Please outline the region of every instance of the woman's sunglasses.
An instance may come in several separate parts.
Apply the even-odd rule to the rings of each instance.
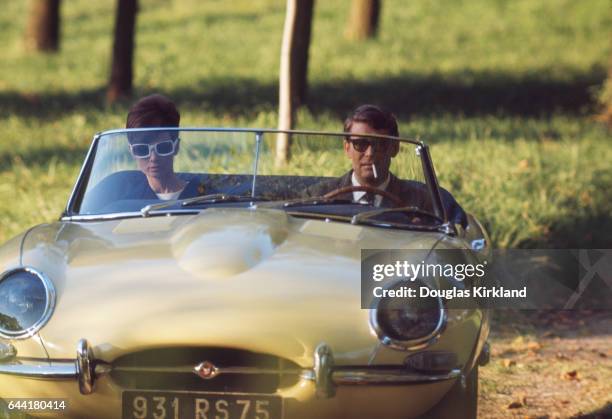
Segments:
[[[366,151],[370,146],[374,152],[383,152],[387,151],[390,146],[392,142],[388,140],[360,139],[349,139],[349,140],[353,147],[356,151],[362,153]]]
[[[176,147],[178,143],[178,139],[174,140],[166,140],[153,144],[138,143],[136,144],[130,144],[130,149],[131,153],[135,158],[144,159],[149,158],[152,152],[155,152],[157,155],[162,157],[169,156],[175,153]]]

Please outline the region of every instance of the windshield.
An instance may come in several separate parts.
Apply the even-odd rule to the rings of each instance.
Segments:
[[[68,214],[86,216],[138,212],[148,205],[161,211],[199,210],[211,205],[247,206],[259,202],[302,214],[329,214],[353,216],[367,210],[408,206],[432,213],[432,199],[426,184],[421,159],[417,152],[418,142],[371,136],[348,137],[343,134],[301,133],[283,133],[249,130],[169,129],[112,130],[100,135],[93,147],[89,165],[83,172],[79,202],[74,203]],[[289,141],[289,158],[285,162],[278,157],[277,146],[280,136]],[[374,190],[355,187],[363,183],[366,178]]]

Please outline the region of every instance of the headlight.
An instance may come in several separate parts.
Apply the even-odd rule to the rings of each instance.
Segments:
[[[31,337],[47,322],[51,315],[55,302],[55,291],[51,282],[42,274],[31,268],[24,267],[6,272],[0,276],[0,336],[5,338],[16,339]]]
[[[420,281],[411,282],[401,281],[393,284],[386,289],[393,290],[400,290],[407,287],[417,289],[417,297],[388,297],[380,299],[377,306],[370,313],[370,321],[371,327],[383,344],[398,349],[417,349],[429,345],[439,336],[446,323],[446,312],[441,297],[418,297],[418,288],[426,285]]]

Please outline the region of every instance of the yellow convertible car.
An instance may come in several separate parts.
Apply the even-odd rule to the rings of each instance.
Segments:
[[[388,306],[386,300],[364,296],[365,252],[425,251],[428,263],[437,257],[433,250],[454,250],[455,259],[474,264],[488,260],[490,252],[486,231],[438,183],[428,147],[422,141],[377,135],[349,136],[341,133],[209,128],[154,128],[106,131],[95,136],[63,214],[57,222],[35,226],[0,247],[0,415],[95,418],[217,418],[222,419],[476,417],[478,366],[487,362],[488,310],[457,306],[439,296]],[[381,181],[374,186],[355,183],[355,169]],[[275,148],[279,140],[289,140],[291,155],[283,160]],[[386,285],[384,291],[402,284],[399,280]]]

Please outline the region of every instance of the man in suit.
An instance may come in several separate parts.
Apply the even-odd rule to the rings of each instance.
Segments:
[[[357,187],[361,186],[370,187],[385,191],[398,198],[407,206],[414,206],[427,211],[432,211],[431,197],[425,184],[415,181],[400,180],[389,169],[392,160],[399,152],[399,142],[381,139],[359,137],[359,135],[376,135],[399,136],[398,125],[395,116],[385,109],[372,105],[361,105],[345,120],[343,131],[347,133],[343,145],[345,154],[351,161],[352,169],[339,178],[326,181],[316,184],[306,189],[304,196],[321,196],[338,189],[353,186]],[[352,191],[337,197],[372,205],[376,207],[392,207],[394,203],[388,197],[366,191]],[[450,221],[466,226],[467,222],[466,214],[448,191],[440,188],[443,206]]]

